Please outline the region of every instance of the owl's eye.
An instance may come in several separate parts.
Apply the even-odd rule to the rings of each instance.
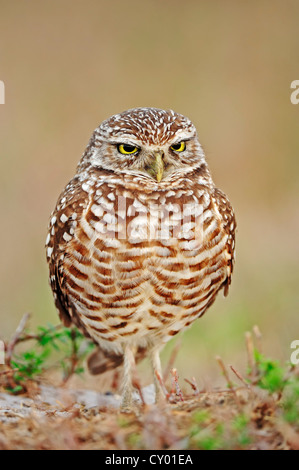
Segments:
[[[134,146],[127,144],[119,144],[117,147],[119,152],[122,154],[127,155],[133,154],[137,152],[138,152],[139,149],[135,146]]]
[[[185,141],[182,141],[178,143],[173,145],[169,148],[172,148],[170,149],[176,152],[182,152],[186,149],[186,145]]]

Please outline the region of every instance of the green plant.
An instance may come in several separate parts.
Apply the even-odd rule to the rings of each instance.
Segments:
[[[236,430],[238,444],[242,447],[247,445],[250,444],[251,440],[249,433],[248,427],[250,422],[250,417],[243,413],[238,414],[232,423],[232,428],[235,432]]]
[[[5,388],[13,393],[17,393],[26,389],[26,381],[35,379],[47,370],[59,365],[63,372],[63,380],[64,384],[73,374],[79,374],[83,372],[83,362],[94,346],[92,342],[87,340],[76,328],[68,329],[59,324],[58,326],[48,325],[47,327],[39,326],[35,333],[29,332],[26,325],[29,316],[25,316],[21,322],[17,331],[13,338],[8,344],[6,348],[7,352],[7,365],[11,370],[11,374],[6,374],[6,381]],[[30,347],[24,347],[24,343],[30,343]]]
[[[296,376],[292,376],[285,388],[283,397],[282,402],[283,416],[285,420],[291,424],[295,425],[299,431],[299,379],[298,375],[294,375]]]
[[[271,393],[277,392],[281,393],[286,385],[287,383],[286,375],[285,371],[279,364],[279,362],[265,357],[258,351],[256,349],[254,353],[256,364],[258,376],[258,380],[257,385],[262,388],[267,390]]]

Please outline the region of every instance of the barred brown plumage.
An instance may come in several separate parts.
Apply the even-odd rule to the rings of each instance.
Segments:
[[[219,290],[223,288],[226,296],[230,284],[234,261],[235,219],[233,210],[226,196],[214,185],[194,126],[189,119],[177,113],[153,108],[136,108],[111,117],[95,130],[78,165],[76,174],[63,191],[51,216],[46,244],[50,273],[50,282],[61,320],[68,326],[73,323],[98,344],[100,350],[89,359],[90,372],[99,373],[124,363],[123,407],[130,406],[132,393],[131,373],[134,362],[148,353],[151,357],[155,374],[161,375],[159,351],[166,342],[202,315],[213,302]],[[160,384],[156,381],[157,392]]]

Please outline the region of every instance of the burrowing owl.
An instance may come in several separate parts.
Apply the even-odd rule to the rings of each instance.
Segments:
[[[232,207],[224,193],[215,187],[193,124],[189,119],[173,111],[150,108],[136,108],[113,116],[102,123],[94,132],[78,165],[76,174],[63,191],[51,216],[46,246],[50,272],[50,281],[61,320],[67,326],[73,323],[96,342],[106,363],[97,361],[97,354],[89,360],[90,369],[96,373],[124,363],[123,407],[130,405],[132,394],[132,369],[135,361],[146,353],[150,355],[155,377],[162,375],[159,353],[164,344],[202,315],[213,302],[219,290],[223,289],[226,296],[230,285],[234,259],[235,219]]]

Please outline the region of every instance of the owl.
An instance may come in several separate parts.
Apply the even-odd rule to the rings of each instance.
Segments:
[[[135,108],[112,116],[96,128],[80,161],[75,175],[65,187],[50,218],[46,247],[50,276],[50,283],[61,320],[66,326],[75,325],[99,346],[88,362],[90,371],[96,374],[123,364],[122,405],[124,410],[132,405],[132,375],[136,362],[147,355],[151,358],[157,393],[161,392],[161,372],[160,352],[164,344],[201,317],[214,301],[218,292],[223,289],[224,295],[228,294],[234,263],[235,233],[236,222],[233,209],[225,194],[214,185],[194,124],[189,119],[173,111],[153,108]]]

